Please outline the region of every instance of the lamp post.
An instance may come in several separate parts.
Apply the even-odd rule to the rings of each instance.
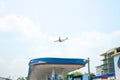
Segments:
[[[84,61],[88,63],[88,73],[89,77],[88,75],[88,80],[90,80],[90,59],[89,58],[84,60]]]
[[[88,68],[89,80],[90,80],[90,59],[88,57]]]

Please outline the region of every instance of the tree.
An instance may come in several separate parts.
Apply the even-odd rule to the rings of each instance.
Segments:
[[[24,77],[21,77],[17,78],[17,80],[25,80],[25,78]]]
[[[90,73],[90,80],[93,80],[93,77],[96,75],[94,73]]]
[[[89,74],[85,72],[84,73],[84,74],[80,72],[76,71],[77,72],[74,72],[70,75],[73,75],[75,77],[79,76],[83,76],[85,74]],[[96,75],[94,73],[90,73],[90,80],[93,80],[93,77]]]
[[[73,76],[80,76],[84,75],[80,72],[77,71],[73,73]]]

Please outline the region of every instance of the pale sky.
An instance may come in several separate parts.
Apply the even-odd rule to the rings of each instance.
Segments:
[[[17,77],[22,76],[27,76],[28,70],[28,63],[31,59],[45,57],[54,57],[75,58],[82,58],[87,59],[88,57],[90,58],[91,68],[91,72],[95,72],[95,67],[101,64],[103,62],[99,61],[103,58],[99,55],[101,54],[112,48],[120,46],[120,4],[120,0],[0,0],[0,77],[9,77],[9,76],[14,80],[16,80]],[[66,41],[62,43],[54,43],[53,41],[59,37],[60,36],[63,38],[67,37],[70,38]],[[87,68],[84,69],[80,71],[82,72],[87,72]]]

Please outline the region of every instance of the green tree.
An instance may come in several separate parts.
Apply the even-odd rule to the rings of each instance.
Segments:
[[[72,72],[73,76],[82,76],[84,74],[82,73],[77,71],[73,73]]]
[[[23,77],[18,77],[17,80],[25,80],[25,78]]]
[[[96,75],[94,73],[90,73],[90,80],[93,80],[93,77]]]
[[[80,72],[76,71],[77,72],[74,72],[70,75],[77,76],[81,76],[88,73],[84,72],[84,74]],[[93,77],[96,75],[94,73],[90,73],[90,80],[93,80]]]

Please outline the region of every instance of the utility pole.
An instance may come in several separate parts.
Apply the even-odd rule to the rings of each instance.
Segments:
[[[88,58],[87,62],[88,60],[88,68],[89,80],[90,80],[90,59]]]
[[[89,59],[85,59],[84,62],[85,62],[89,65],[87,65],[88,71],[88,80],[90,80],[90,59],[88,58]]]

